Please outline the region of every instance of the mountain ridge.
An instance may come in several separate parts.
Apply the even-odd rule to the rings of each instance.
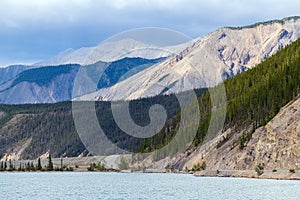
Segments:
[[[108,101],[125,99],[129,100],[153,96],[160,94],[165,94],[176,93],[197,88],[208,87],[212,87],[222,82],[228,77],[232,77],[249,69],[255,66],[267,58],[273,55],[289,44],[297,40],[300,36],[300,18],[295,18],[298,20],[286,20],[284,24],[278,23],[269,23],[248,29],[238,29],[234,30],[227,28],[221,28],[200,39],[177,55],[168,59],[167,60],[133,76],[117,84],[110,88],[105,88],[82,98],[85,99],[95,99]]]
[[[299,20],[300,18],[300,16],[289,16],[291,17],[286,17],[282,19],[279,19],[271,20],[263,22],[259,22],[252,24],[244,26],[237,27],[231,26],[225,26],[220,28],[227,28],[235,30],[245,29],[250,28],[254,28],[261,25],[266,25],[276,23],[284,24],[286,21],[295,20]]]
[[[165,58],[156,59],[130,58],[124,58],[122,59],[111,63],[97,62],[96,64],[85,66],[81,66],[77,64],[68,64],[56,66],[46,66],[38,68],[31,68],[19,72],[15,77],[0,85],[0,103],[13,104],[40,103],[54,103],[64,101],[71,100],[73,91],[74,82],[80,70],[81,75],[85,81],[82,85],[85,89],[83,94],[93,92],[98,88],[106,87],[114,84],[127,74],[130,73],[132,75],[157,63]],[[97,77],[102,73],[102,78]]]
[[[148,59],[155,59],[169,56],[175,53],[186,46],[187,46],[191,43],[189,42],[173,46],[169,46],[161,47],[145,43],[129,38],[116,41],[105,41],[94,47],[83,47],[76,50],[68,49],[49,59],[34,64],[38,66],[49,65],[73,64],[88,65],[94,64],[98,62],[113,62],[122,59],[126,57],[131,58],[138,57]]]
[[[215,31],[191,44],[180,46],[176,46],[174,50],[168,49],[173,53],[178,51],[177,55],[171,56],[165,60],[154,64],[150,67],[142,68],[136,73],[130,73],[121,79],[116,79],[113,84],[109,84],[103,89],[98,87],[99,91],[96,91],[97,87],[91,89],[96,79],[108,79],[107,74],[103,74],[103,77],[95,77],[101,73],[94,73],[93,80],[84,71],[86,80],[83,87],[88,89],[79,93],[82,95],[89,94],[82,97],[85,100],[101,100],[105,101],[116,100],[130,100],[153,96],[161,94],[167,94],[176,93],[197,88],[205,88],[214,86],[228,78],[244,72],[277,52],[300,37],[300,17],[291,17],[279,21],[263,22],[258,25],[251,28],[239,29],[221,28]],[[65,78],[71,81],[67,83],[63,78],[57,80],[57,86],[49,88],[45,87],[44,88],[28,83],[20,85],[20,87],[12,88],[11,93],[0,93],[1,103],[50,103],[72,99],[72,95],[68,95],[63,98],[52,98],[51,94],[55,93],[53,90],[59,85],[71,85],[73,79]],[[153,46],[130,39],[126,39],[115,42],[109,42],[106,49],[101,46],[102,50],[91,54],[86,59],[86,55],[79,57],[85,60],[97,61],[100,56],[108,58],[121,58],[130,54],[130,49],[138,47],[146,48],[146,52],[134,51],[131,56],[137,55],[145,56]],[[3,91],[11,85],[9,81],[0,85],[0,90]],[[150,56],[155,55],[161,56],[166,49],[159,49],[163,51],[156,52],[152,52]],[[27,91],[26,97],[18,97],[22,90]],[[67,49],[62,55],[69,54],[75,51],[71,49]],[[41,102],[40,96],[44,97],[48,101]],[[43,94],[39,94],[34,91],[43,91]],[[111,71],[109,76],[114,76]],[[14,97],[21,100],[16,101]],[[65,92],[70,94],[70,90]],[[114,52],[110,52],[113,48]],[[99,61],[98,64],[103,62]]]

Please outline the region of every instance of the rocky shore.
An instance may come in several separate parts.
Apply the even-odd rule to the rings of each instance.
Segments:
[[[292,173],[287,170],[280,170],[276,172],[269,171],[265,171],[262,175],[259,176],[254,170],[222,170],[218,171],[212,170],[207,170],[203,171],[196,172],[193,174],[197,177],[224,177],[243,178],[248,178],[267,179],[287,180],[300,180],[300,173],[298,170],[294,173]]]

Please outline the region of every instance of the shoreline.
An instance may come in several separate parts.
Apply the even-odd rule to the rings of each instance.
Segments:
[[[260,179],[264,179],[283,180],[300,180],[300,173],[298,170],[296,173],[292,173],[287,170],[280,170],[277,172],[273,172],[270,170],[265,170],[263,174],[259,176],[257,174],[254,170],[218,170],[220,171],[214,170],[204,170],[206,171],[201,171],[193,173],[194,176],[199,177],[220,177],[239,178],[245,178]]]
[[[222,169],[195,171],[188,171],[175,169],[171,169],[161,168],[164,166],[157,166],[139,167],[129,164],[129,161],[122,161],[126,163],[125,167],[120,166],[121,157],[116,155],[104,157],[104,156],[83,157],[79,158],[52,158],[52,162],[53,166],[52,170],[48,170],[47,167],[49,163],[49,159],[41,159],[42,170],[37,170],[38,160],[22,160],[12,161],[13,170],[9,172],[10,166],[9,161],[4,161],[7,163],[7,167],[5,171],[0,171],[0,172],[15,173],[23,172],[26,173],[39,172],[37,173],[50,172],[97,172],[108,173],[112,172],[119,173],[154,173],[181,174],[188,174],[192,175],[196,177],[219,177],[244,178],[265,179],[288,180],[300,180],[300,169],[295,169],[293,174],[290,170],[284,169],[278,169],[276,172],[272,170],[262,170],[263,173],[259,176],[255,170],[228,170]],[[30,162],[32,167],[27,167]],[[21,164],[23,167],[20,168]]]
[[[3,173],[88,173],[125,173],[123,174],[129,173],[133,173],[156,174],[188,174],[192,175],[196,177],[204,177],[227,178],[238,178],[257,179],[261,179],[284,180],[300,180],[300,171],[295,172],[297,173],[292,173],[287,170],[281,170],[278,172],[273,172],[270,170],[266,170],[262,175],[258,176],[256,172],[253,170],[208,170],[193,172],[183,172],[185,171],[178,172],[156,171],[158,170],[152,171],[153,170],[142,172],[144,171],[135,171],[133,172],[129,170],[125,170],[97,171],[91,171],[76,170],[72,171],[19,171],[1,171],[0,174]]]

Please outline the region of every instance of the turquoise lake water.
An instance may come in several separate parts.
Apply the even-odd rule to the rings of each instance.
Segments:
[[[176,174],[166,174],[118,173],[69,173],[0,173],[0,200],[13,199],[76,199],[113,199],[117,200],[128,199],[157,199],[161,200],[168,199],[174,199],[178,200],[185,199],[200,199],[227,200],[238,199],[244,200],[268,199],[272,200],[277,199],[293,199],[300,200],[300,181],[288,181],[266,180],[250,179],[228,178],[201,178],[190,175]]]

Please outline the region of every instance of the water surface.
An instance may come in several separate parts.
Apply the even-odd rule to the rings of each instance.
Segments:
[[[195,177],[191,175],[175,174],[153,174],[131,173],[91,173],[87,172],[81,173],[75,172],[58,172],[48,173],[0,173],[0,199],[91,199],[158,199],[162,200],[167,199],[209,199],[218,200],[247,199],[251,200],[262,199],[268,199],[272,200],[277,199],[300,199],[300,181],[289,181],[267,180],[232,178],[217,178]]]

